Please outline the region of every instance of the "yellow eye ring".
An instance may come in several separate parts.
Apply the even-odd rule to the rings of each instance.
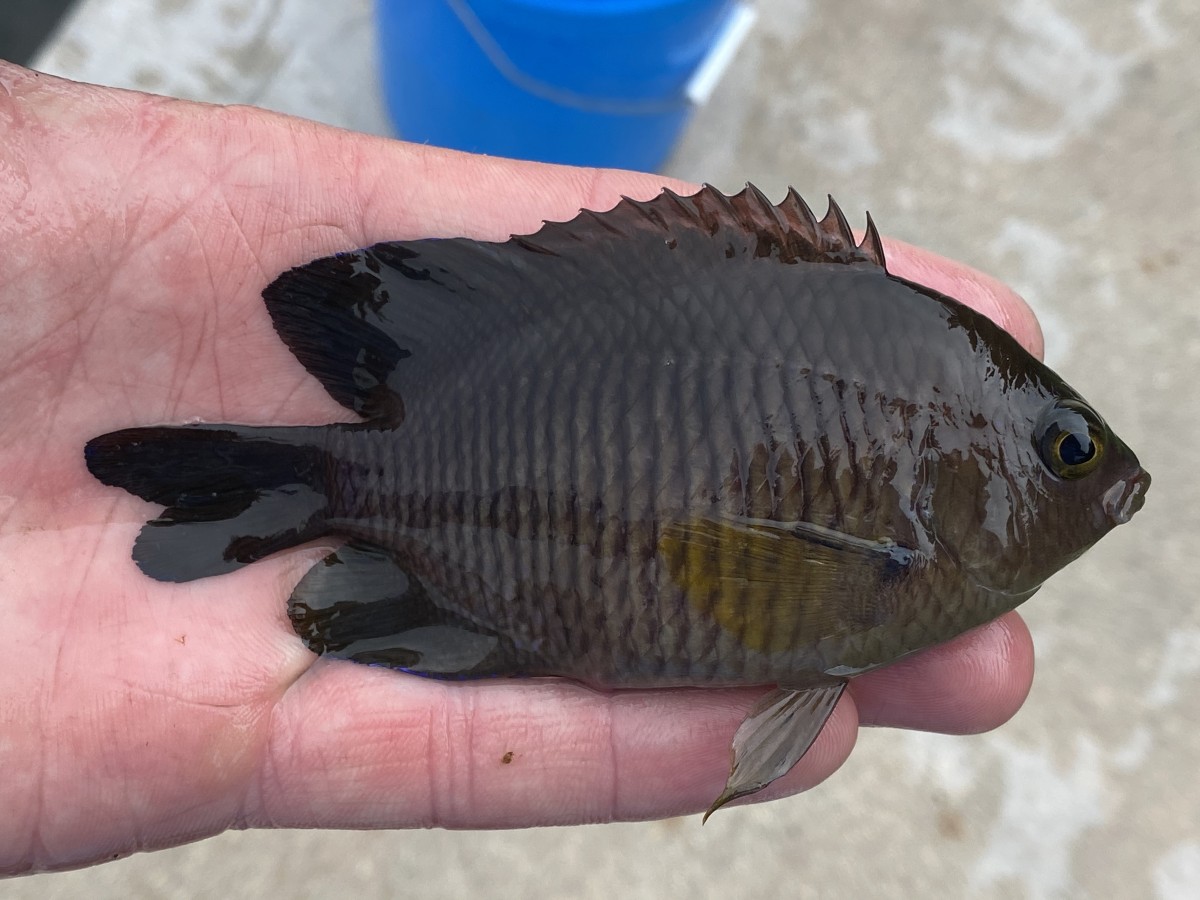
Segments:
[[[1094,412],[1087,406],[1077,401],[1063,400],[1048,408],[1039,422],[1037,444],[1043,463],[1058,477],[1070,480],[1081,478],[1091,473],[1098,467],[1103,455],[1106,429]]]

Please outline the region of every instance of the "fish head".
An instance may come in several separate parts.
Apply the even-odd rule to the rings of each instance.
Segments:
[[[1007,395],[1005,414],[996,416],[986,438],[976,441],[954,460],[942,462],[952,489],[941,496],[939,540],[950,546],[971,583],[984,589],[1023,598],[1033,593],[1045,580],[1086,551],[1115,527],[1128,522],[1142,506],[1151,480],[1134,453],[1089,404],[1047,368]]]
[[[1039,536],[1067,561],[1072,560],[1117,526],[1126,523],[1142,507],[1151,479],[1132,450],[1087,402],[1065,387],[1042,405],[1033,421],[1029,437],[1040,467],[1035,483],[1039,490],[1033,501]]]

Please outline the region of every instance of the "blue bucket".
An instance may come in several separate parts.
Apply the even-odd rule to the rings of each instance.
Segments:
[[[663,163],[694,107],[718,76],[753,20],[748,7],[737,0],[377,0],[382,77],[387,108],[401,138],[487,154],[569,164],[655,170]]]

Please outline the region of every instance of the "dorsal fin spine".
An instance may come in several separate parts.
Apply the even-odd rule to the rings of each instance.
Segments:
[[[702,200],[715,202],[721,211],[734,220],[738,220],[738,212],[733,202],[733,198],[707,184],[692,198],[698,201]],[[718,220],[714,220],[712,224],[707,226],[710,234],[714,233],[720,224]]]
[[[686,219],[702,225],[694,198],[682,196],[668,188],[664,188],[662,196],[672,205],[676,212]]]
[[[621,234],[620,229],[616,226],[608,221],[606,214],[594,211],[584,210],[581,215],[585,214],[594,222],[605,230],[613,234]]]
[[[881,238],[869,212],[866,215],[866,228],[863,240],[858,247],[869,255],[878,266],[885,267],[885,257]]]
[[[792,229],[786,218],[782,206],[775,206],[754,184],[747,183],[742,193],[746,197],[754,199],[754,209],[778,230],[781,234],[785,234]]]
[[[797,223],[808,233],[815,234],[818,228],[818,221],[810,207],[798,192],[790,186],[785,199],[780,205],[781,209],[793,212]]]
[[[828,203],[827,213],[819,224],[822,231],[831,241],[831,249],[842,250],[856,247],[851,227],[843,212],[831,195],[827,195]]]

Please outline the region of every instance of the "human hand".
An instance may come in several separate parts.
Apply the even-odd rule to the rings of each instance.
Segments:
[[[140,574],[129,556],[134,535],[156,508],[91,479],[81,457],[86,439],[129,424],[205,421],[292,424],[346,420],[346,415],[286,349],[272,328],[259,294],[275,274],[314,257],[385,240],[456,235],[498,240],[581,209],[607,209],[623,194],[649,199],[668,181],[654,176],[552,167],[475,157],[352,134],[252,109],[213,107],[64,82],[0,63],[0,477],[0,616],[6,639],[0,663],[0,872],[69,867],[196,839],[232,827],[500,827],[661,817],[704,810],[725,783],[731,735],[760,690],[594,692],[565,682],[442,683],[314,657],[293,633],[286,616],[286,597],[321,549],[288,553],[224,577],[183,584],[157,583]],[[953,732],[981,731],[1007,720],[1026,696],[1033,669],[1029,635],[1012,614],[947,644],[855,680],[808,755],[758,799],[806,789],[830,775],[850,753],[859,723]],[[1036,350],[1040,338],[1031,314],[1011,292],[980,275],[916,249],[888,241],[889,268],[980,308]]]

